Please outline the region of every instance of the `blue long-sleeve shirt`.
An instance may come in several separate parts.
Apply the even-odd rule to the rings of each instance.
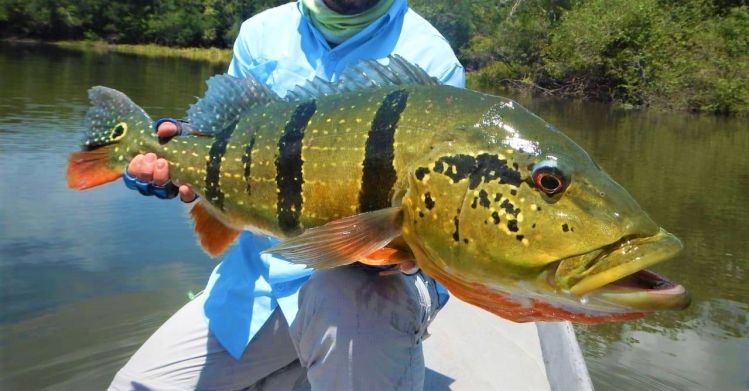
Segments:
[[[465,84],[464,71],[446,40],[425,20],[409,8],[406,0],[396,0],[389,12],[355,35],[333,49],[302,12],[299,3],[291,3],[265,11],[244,22],[234,46],[234,54],[228,73],[236,77],[253,77],[266,84],[281,96],[298,85],[316,76],[333,82],[348,65],[364,59],[380,59],[394,53],[419,66],[445,84],[461,87]],[[297,312],[298,291],[311,274],[312,270],[260,252],[277,243],[277,239],[243,231],[238,243],[230,249],[222,262],[213,271],[206,289],[207,298],[204,308],[210,331],[233,357],[239,359],[247,346],[276,308],[280,307],[288,323],[292,322]],[[440,301],[447,300],[447,291],[439,286]]]

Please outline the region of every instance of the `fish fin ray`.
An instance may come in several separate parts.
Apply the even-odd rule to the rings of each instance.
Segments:
[[[338,81],[332,82],[317,77],[292,89],[285,97],[290,101],[298,101],[307,100],[342,92],[348,92],[380,87],[408,85],[440,85],[439,81],[431,76],[418,66],[409,62],[398,55],[387,56],[388,64],[384,65],[376,60],[370,59],[361,61],[350,65],[341,73]]]
[[[199,242],[205,251],[212,256],[216,257],[221,254],[232,244],[239,234],[240,231],[226,225],[210,213],[208,209],[201,203],[197,203],[190,212],[195,224],[194,229],[199,238]]]
[[[410,261],[415,261],[415,256],[410,251],[406,251],[390,247],[384,247],[367,255],[358,262],[372,266],[383,266],[399,264]]]
[[[86,113],[84,122],[86,130],[83,140],[83,149],[91,149],[115,143],[124,137],[132,138],[138,128],[145,128],[150,129],[152,121],[146,112],[122,92],[108,87],[100,86],[94,86],[88,90],[88,97],[91,104]],[[124,135],[113,133],[113,128],[119,124],[123,124]]]
[[[67,173],[66,171],[68,187],[72,189],[83,190],[95,187],[116,180],[122,176],[122,170],[113,169],[108,166],[109,156],[109,147],[105,146],[92,150],[87,150],[71,153],[68,160]]]
[[[395,207],[354,215],[330,222],[322,226],[309,229],[303,233],[263,252],[280,256],[289,261],[295,263],[303,264],[316,269],[329,268],[346,265],[360,260],[382,248],[401,234],[402,212],[400,207]]]
[[[238,120],[240,116],[259,105],[279,101],[280,97],[266,86],[252,76],[242,79],[226,75],[214,75],[206,81],[207,89],[205,95],[195,103],[191,105],[187,112],[187,120],[192,127],[204,135],[214,136],[229,124]]]

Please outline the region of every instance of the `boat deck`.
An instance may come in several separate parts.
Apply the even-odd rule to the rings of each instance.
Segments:
[[[424,343],[426,367],[425,390],[528,390],[537,391],[578,390],[585,391],[593,389],[586,366],[572,328],[568,322],[512,323],[452,297],[430,326],[429,331],[431,335]]]

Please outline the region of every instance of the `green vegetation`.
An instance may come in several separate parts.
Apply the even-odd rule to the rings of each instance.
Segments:
[[[475,71],[472,80],[484,86],[508,86],[551,95],[581,97],[615,102],[634,107],[646,106],[714,113],[749,113],[749,7],[746,0],[411,0],[410,4],[446,35],[469,70]],[[46,39],[96,40],[120,44],[155,44],[182,47],[228,48],[236,35],[241,21],[262,10],[285,2],[276,0],[141,0],[111,3],[100,0],[0,0],[0,35]],[[166,51],[152,46],[144,48],[116,45],[118,51],[179,55],[189,55],[191,51]],[[224,51],[207,55],[215,61],[224,61]],[[192,50],[192,58],[202,58],[205,52]]]
[[[104,40],[110,43],[152,43],[172,46],[229,47],[236,36],[241,22],[261,10],[287,2],[282,0],[141,0],[119,1],[93,0],[0,0],[0,35],[37,38],[50,40],[71,39]]]
[[[645,106],[713,113],[749,113],[749,8],[746,1],[708,0],[541,0],[484,1],[475,0],[453,2],[445,7],[454,17],[445,24],[438,8],[436,16],[426,11],[424,15],[446,34],[459,49],[461,58],[470,70],[478,70],[476,77],[480,85],[506,85],[551,95],[581,97],[617,102],[636,107]],[[450,34],[455,25],[469,32],[457,37]],[[412,1],[415,7],[428,7],[429,0]]]
[[[57,41],[53,44],[59,47],[78,50],[106,51],[133,54],[151,57],[174,57],[218,63],[229,64],[232,54],[231,49],[210,47],[208,48],[199,48],[193,47],[187,48],[171,47],[153,44],[109,44],[103,41]]]

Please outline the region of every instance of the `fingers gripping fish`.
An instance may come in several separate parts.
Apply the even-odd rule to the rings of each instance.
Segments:
[[[410,258],[459,298],[513,321],[566,320],[587,323],[638,318],[652,311],[685,308],[690,301],[686,289],[644,268],[674,257],[683,248],[679,240],[652,221],[634,199],[593,162],[587,153],[558,130],[511,100],[438,84],[421,69],[396,56],[383,65],[370,59],[347,69],[334,84],[317,79],[294,89],[283,99],[252,78],[242,80],[220,75],[209,79],[206,95],[188,109],[187,119],[200,134],[159,141],[148,115],[119,91],[99,86],[88,91],[92,104],[87,116],[88,129],[82,151],[71,154],[67,175],[70,188],[82,190],[117,179],[133,156],[151,151],[170,161],[173,182],[192,185],[202,199],[191,212],[201,244],[214,257],[223,252],[244,228],[286,239],[267,251],[313,268],[329,268],[369,259],[381,264]]]

